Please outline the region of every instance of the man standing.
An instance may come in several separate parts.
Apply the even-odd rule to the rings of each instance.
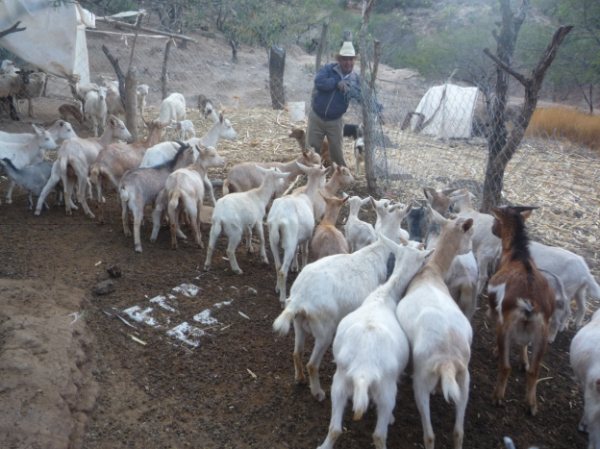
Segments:
[[[360,82],[359,75],[353,72],[356,55],[352,42],[345,41],[336,57],[337,62],[325,65],[318,72],[315,77],[311,106],[308,116],[307,136],[309,146],[320,152],[322,142],[326,136],[328,140],[331,160],[339,165],[346,166],[343,154],[343,127],[342,116],[347,110],[351,97],[361,102]]]

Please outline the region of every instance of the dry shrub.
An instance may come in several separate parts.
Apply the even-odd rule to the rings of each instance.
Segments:
[[[594,116],[580,112],[574,109],[566,108],[537,108],[533,114],[526,132],[527,136],[534,136],[554,138],[564,138],[576,144],[584,145],[596,150],[600,150],[600,116]]]

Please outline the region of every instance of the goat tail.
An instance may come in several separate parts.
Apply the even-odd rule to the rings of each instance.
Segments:
[[[125,185],[120,185],[119,190],[119,196],[122,204],[124,204],[128,203],[129,199],[129,193]]]
[[[600,287],[590,272],[589,277],[587,283],[588,295],[595,299],[600,300]]]
[[[277,317],[273,323],[273,331],[283,336],[288,334],[290,329],[290,325],[292,321],[295,317],[297,312],[295,307],[290,297],[288,304],[279,316]]]
[[[174,189],[170,194],[168,200],[168,204],[167,208],[169,216],[169,217],[173,216],[174,217],[180,201],[181,191],[178,189]]]
[[[100,172],[100,170],[97,164],[93,164],[91,168],[90,169],[89,175],[89,179],[92,184],[97,185],[99,180]]]
[[[222,195],[224,196],[228,194],[229,192],[229,180],[226,179],[223,183],[222,188]]]
[[[457,367],[457,361],[447,360],[442,362],[438,365],[436,370],[441,378],[441,385],[443,394],[446,402],[450,402],[451,399],[455,404],[459,403],[461,396],[461,391],[456,379],[458,372],[465,370],[461,363],[459,367]]]
[[[369,402],[368,390],[369,386],[369,382],[364,375],[360,375],[354,379],[353,399],[352,397],[353,405],[353,413],[354,411],[353,420],[356,421],[362,419],[363,414],[366,412]]]

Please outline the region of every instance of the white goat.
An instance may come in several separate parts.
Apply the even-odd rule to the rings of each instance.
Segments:
[[[4,169],[10,180],[28,192],[29,192],[28,199],[29,209],[33,209],[33,202],[32,195],[38,196],[42,190],[50,176],[52,164],[52,162],[45,160],[25,166],[21,169],[16,168],[9,158],[0,159],[0,164]]]
[[[95,90],[91,90],[86,93],[84,105],[85,119],[91,123],[91,129],[94,133],[94,137],[98,137],[100,127],[103,131],[106,125],[107,113],[107,105],[106,100],[107,88],[102,86]]]
[[[243,273],[239,266],[235,255],[235,251],[241,240],[244,233],[254,228],[259,235],[260,243],[260,256],[263,263],[268,264],[268,259],[266,254],[263,225],[263,220],[267,205],[282,179],[289,175],[281,172],[277,168],[266,169],[258,168],[265,171],[265,177],[260,187],[244,192],[238,192],[227,195],[219,199],[216,204],[213,213],[206,259],[204,269],[209,271],[217,238],[223,229],[228,238],[227,254],[232,271],[237,274]],[[251,240],[248,236],[249,253],[251,248]]]
[[[86,197],[89,182],[88,175],[90,166],[96,159],[100,151],[113,141],[118,139],[127,140],[131,139],[131,135],[122,121],[111,115],[107,120],[107,124],[101,138],[81,138],[76,136],[64,141],[59,148],[57,158],[53,165],[51,175],[40,195],[37,202],[34,214],[39,216],[47,195],[62,179],[64,191],[65,208],[67,215],[72,214],[71,209],[78,210],[72,200],[73,184],[69,179],[68,169],[71,168],[77,180],[77,198],[88,217],[95,218],[87,203]]]
[[[332,411],[328,434],[324,442],[318,449],[332,449],[335,442],[342,432],[342,417],[347,400],[352,396],[354,420],[361,419],[367,408],[370,397],[377,407],[377,423],[372,437],[376,449],[385,449],[386,445],[388,425],[394,422],[393,413],[397,391],[397,383],[409,360],[410,352],[408,341],[395,316],[395,308],[409,282],[422,266],[429,253],[411,248],[398,246],[390,242],[391,246],[396,246],[394,251],[396,264],[392,275],[386,283],[380,286],[367,297],[359,308],[345,316],[340,322],[333,343],[333,354],[337,366],[331,389]]]
[[[185,140],[190,139],[196,137],[196,134],[193,122],[190,120],[182,120],[180,121],[172,121],[168,127],[169,129],[173,129],[177,131],[179,140]]]
[[[66,121],[59,119],[54,122],[47,130],[52,138],[58,143],[63,140],[76,136],[71,124]],[[0,144],[11,143],[24,143],[30,141],[37,136],[35,133],[12,133],[0,131]]]
[[[115,80],[104,80],[104,84],[106,88],[106,97],[107,113],[114,115],[123,115],[125,112],[119,89],[119,82]]]
[[[577,306],[577,310],[575,316],[575,323],[576,327],[580,327],[584,318],[586,307],[586,296],[588,295],[597,300],[600,300],[600,287],[590,272],[588,265],[582,257],[572,252],[562,248],[544,245],[538,242],[531,241],[529,247],[531,255],[538,268],[552,273],[560,279],[569,302],[568,306],[570,311],[570,301],[574,298]]]
[[[326,396],[320,385],[318,372],[324,354],[333,340],[336,328],[342,318],[360,306],[368,295],[387,279],[387,260],[393,249],[388,240],[379,237],[376,242],[350,254],[339,254],[323,258],[309,264],[299,273],[290,290],[290,295],[284,310],[276,319],[273,324],[274,331],[281,335],[285,335],[289,332],[290,324],[293,320],[295,339],[293,356],[296,382],[305,382],[305,377],[302,362],[306,333],[313,335],[315,342],[307,367],[312,395],[321,402]]]
[[[579,425],[579,430],[588,432],[588,449],[600,449],[600,311],[596,311],[589,323],[579,330],[571,342],[570,351],[570,363],[584,396],[584,413]]]
[[[49,132],[42,128],[32,125],[34,130],[34,136],[29,140],[22,142],[10,143],[6,143],[0,146],[0,159],[9,159],[15,168],[20,169],[28,165],[43,161],[44,151],[54,149],[58,146]],[[12,192],[16,184],[12,180],[6,194],[6,200],[7,204],[12,204]]]
[[[376,240],[376,234],[372,225],[357,218],[361,207],[371,203],[371,197],[367,197],[363,199],[357,196],[353,196],[348,199],[349,209],[348,217],[343,228],[345,236],[350,248],[350,252],[356,251],[370,244]]]
[[[142,251],[140,232],[145,206],[148,204],[154,203],[161,190],[165,187],[165,183],[170,173],[177,169],[190,165],[193,161],[193,153],[191,147],[183,143],[173,159],[159,166],[139,168],[126,172],[119,183],[119,194],[121,202],[122,212],[122,223],[125,236],[131,236],[131,231],[129,225],[128,210],[131,211],[133,218],[133,229],[134,247],[136,252],[141,253]]]
[[[444,277],[445,282],[450,294],[468,319],[471,320],[476,310],[477,304],[477,289],[478,273],[477,262],[472,251],[463,254],[459,254],[454,257],[449,268]],[[430,208],[429,213],[431,220],[426,240],[426,249],[434,249],[439,241],[442,227],[447,220],[434,210]]]
[[[213,147],[195,147],[199,154],[195,162],[190,166],[178,169],[171,173],[166,180],[164,189],[160,192],[155,202],[155,208],[153,214],[153,228],[150,240],[154,243],[157,238],[163,211],[167,209],[170,224],[171,236],[171,248],[177,249],[177,235],[185,239],[186,237],[179,229],[178,217],[180,210],[185,213],[194,233],[195,240],[199,247],[203,248],[200,230],[200,216],[203,204],[204,190],[204,178],[208,168],[224,165],[225,159],[221,157]]]
[[[173,121],[180,121],[186,119],[186,104],[184,96],[179,93],[172,93],[163,100],[160,105],[158,121],[164,124],[169,124]]]
[[[280,304],[284,305],[286,294],[287,275],[293,260],[299,247],[303,248],[303,261],[302,266],[306,265],[308,258],[309,243],[315,226],[315,220],[313,211],[315,198],[319,195],[318,190],[325,178],[326,169],[318,167],[309,167],[297,164],[308,177],[307,188],[305,192],[281,197],[274,200],[268,214],[267,221],[269,233],[270,248],[274,258],[277,279],[275,291],[279,293]],[[280,249],[283,249],[283,262],[280,255]]]
[[[468,369],[472,331],[470,323],[450,295],[445,283],[444,278],[455,256],[470,251],[473,219],[460,219],[446,222],[443,226],[437,248],[421,272],[415,276],[408,288],[406,295],[400,302],[396,310],[397,317],[410,342],[412,354],[413,372],[412,376],[415,399],[422,421],[425,449],[433,449],[435,439],[430,417],[429,395],[440,385],[446,402],[452,400],[457,408],[454,429],[454,449],[462,448],[464,432],[464,417],[468,400],[470,377]]]
[[[395,242],[398,243],[409,240],[409,233],[405,230],[401,228],[402,221],[406,216],[410,210],[411,206],[410,205],[406,207],[400,203],[393,204],[388,199],[375,200],[371,199],[372,203],[375,209],[377,217],[374,228],[376,233],[381,233]]]

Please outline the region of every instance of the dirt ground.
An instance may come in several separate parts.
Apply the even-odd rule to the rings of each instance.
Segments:
[[[305,385],[294,385],[292,359],[293,335],[277,339],[270,326],[281,309],[274,291],[275,279],[273,267],[260,265],[256,256],[237,250],[244,275],[233,275],[224,256],[224,240],[220,239],[210,272],[202,272],[205,252],[184,241],[177,251],[169,250],[168,231],[163,229],[156,244],[148,242],[148,225],[143,229],[144,254],[134,254],[131,240],[123,235],[115,194],[107,196],[107,222],[101,226],[78,211],[69,217],[57,206],[35,218],[26,207],[26,196],[18,191],[12,205],[0,204],[0,435],[1,447],[58,449],[269,448],[315,448],[327,434],[330,411],[329,399],[318,404]],[[546,354],[538,388],[540,412],[535,418],[527,415],[524,403],[524,374],[515,367],[509,382],[506,405],[500,408],[490,404],[496,369],[493,326],[479,309],[474,320],[470,399],[465,422],[465,449],[500,448],[503,435],[510,435],[521,448],[531,444],[553,449],[586,448],[586,436],[576,431],[582,408],[581,394],[573,381],[567,351],[575,331],[561,332]],[[410,376],[403,376],[399,390],[394,423],[389,429],[388,448],[423,447],[420,419],[413,400]],[[348,412],[338,447],[352,449],[370,447],[376,412],[370,410],[361,422],[353,422]],[[438,447],[451,447],[454,410],[437,395],[430,406]],[[122,275],[112,280],[115,290],[104,296],[93,292],[99,281],[108,279],[108,267],[118,267]],[[290,160],[296,150],[282,131],[272,138],[278,143],[277,159]],[[329,352],[322,365],[321,380],[328,391],[335,368]],[[347,193],[366,195],[363,179]],[[25,126],[2,122],[0,129],[23,130]],[[244,160],[244,154],[230,155],[230,160]],[[242,123],[243,109],[238,110],[237,123]],[[201,229],[206,242],[208,225]]]

